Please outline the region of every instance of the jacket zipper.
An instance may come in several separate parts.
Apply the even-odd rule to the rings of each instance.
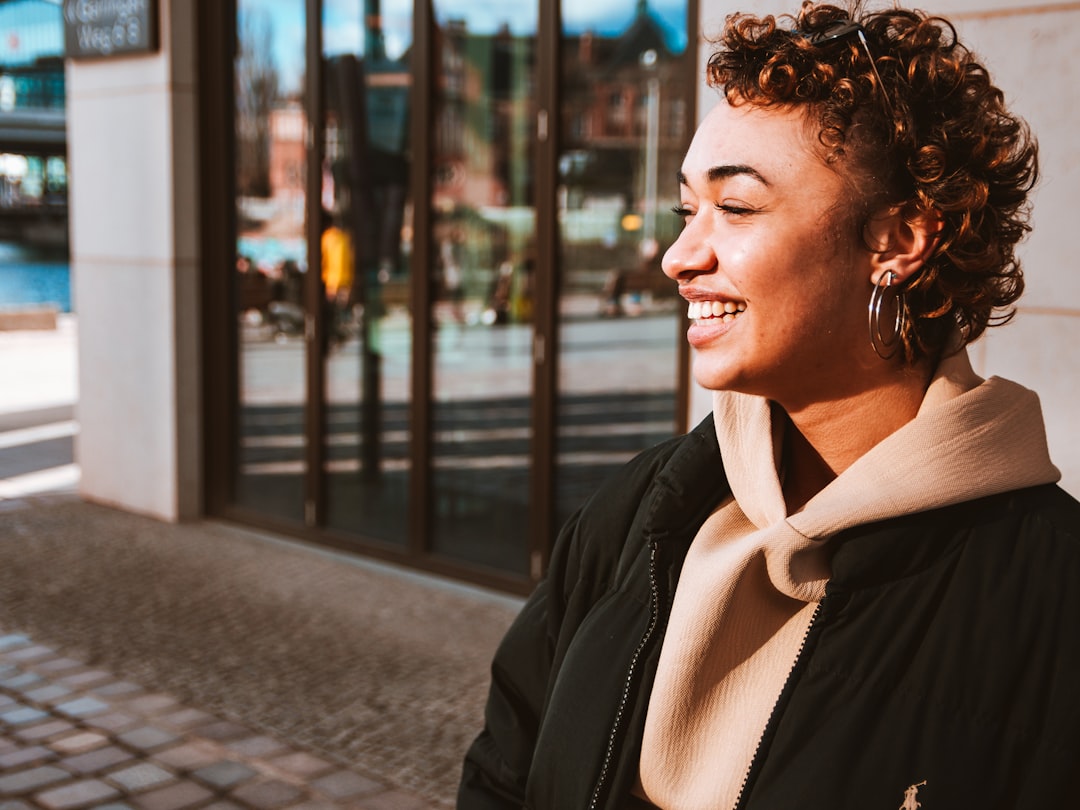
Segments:
[[[743,779],[737,799],[734,810],[744,810],[748,799],[747,790],[750,784],[751,778],[756,772],[762,752],[763,742],[771,734],[773,725],[779,720],[777,712],[780,703],[802,664],[807,642],[811,633],[817,624],[822,610],[822,601],[816,606],[799,647],[796,657],[778,697],[771,711],[765,728],[757,744],[749,767]]]
[[[609,737],[604,759],[598,779],[588,806],[589,810],[597,810],[601,795],[610,777],[612,761],[631,693],[633,681],[642,655],[659,623],[659,607],[660,597],[657,574],[658,541],[652,540],[649,568],[650,600],[650,620],[631,658],[620,701]]]

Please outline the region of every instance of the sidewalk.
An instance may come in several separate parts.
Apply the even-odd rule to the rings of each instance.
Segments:
[[[78,393],[77,366],[77,319],[75,315],[61,314],[55,330],[0,331],[0,415],[15,412],[29,411],[60,405],[70,405],[77,401]]]
[[[109,808],[356,808],[360,810],[415,810],[451,807],[464,751],[481,725],[491,654],[519,606],[519,600],[216,522],[169,524],[80,501],[68,493],[13,500],[0,504],[0,810]]]
[[[373,810],[417,810],[438,805],[415,795],[390,789],[379,782],[240,724],[180,703],[171,695],[153,692],[17,634],[0,636],[0,809],[43,808],[50,810],[93,807],[121,809],[172,810],[179,808],[369,808]]]
[[[78,471],[71,458],[75,388],[73,329],[65,333],[0,333],[0,389],[0,810],[179,810],[185,808],[424,810],[452,807],[462,755],[481,724],[491,654],[519,607],[520,600],[263,533],[210,521],[174,525],[80,501],[75,494]]]
[[[72,314],[59,315],[57,329],[44,331],[0,331],[0,505],[5,500],[39,492],[74,491],[78,484],[79,470],[73,459],[73,443],[77,428],[74,418],[74,408],[78,395],[77,364],[77,320]]]

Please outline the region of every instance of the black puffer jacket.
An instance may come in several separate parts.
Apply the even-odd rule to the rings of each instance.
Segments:
[[[739,807],[802,810],[938,808],[1056,808],[1080,804],[1080,504],[1055,485],[1030,488],[847,530],[833,540],[832,578],[747,776]],[[496,654],[484,730],[468,752],[458,799],[459,810],[525,807],[546,810],[626,807],[636,778],[644,719],[671,600],[687,548],[705,518],[727,494],[711,416],[692,432],[647,451],[593,497],[561,532],[547,576],[527,602]]]

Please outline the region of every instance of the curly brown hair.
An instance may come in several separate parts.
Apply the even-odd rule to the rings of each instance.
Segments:
[[[721,88],[730,103],[747,102],[757,106],[807,106],[809,123],[815,124],[827,158],[845,178],[859,209],[860,229],[881,206],[900,206],[909,213],[940,218],[942,225],[934,251],[921,271],[902,287],[909,314],[901,337],[907,362],[941,356],[957,326],[966,345],[990,326],[1009,321],[1025,285],[1014,247],[1030,229],[1028,195],[1038,177],[1037,145],[1025,122],[1005,110],[1002,93],[948,20],[898,8],[863,13],[858,1],[848,9],[806,0],[789,28],[781,28],[773,16],[730,15],[707,69],[708,83]],[[856,33],[830,40],[824,34],[845,19],[859,23],[865,36],[865,45]]]

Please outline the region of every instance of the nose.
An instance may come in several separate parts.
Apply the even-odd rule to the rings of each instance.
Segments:
[[[689,224],[682,231],[677,239],[667,250],[663,256],[661,266],[664,273],[670,278],[680,283],[686,282],[699,275],[713,271],[717,264],[716,255],[709,243]]]

